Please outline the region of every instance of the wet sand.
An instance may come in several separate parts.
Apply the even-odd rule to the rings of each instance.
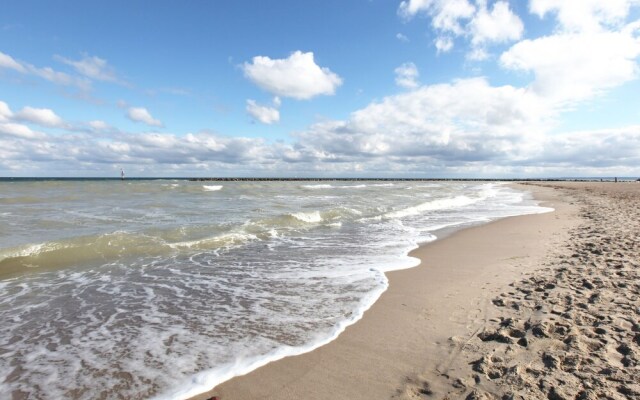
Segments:
[[[456,232],[444,239],[420,247],[411,254],[423,260],[419,267],[389,273],[390,287],[364,317],[331,343],[307,354],[286,358],[224,383],[195,399],[206,399],[216,396],[222,399],[442,399],[577,398],[600,398],[603,393],[611,398],[636,398],[638,377],[637,365],[639,317],[638,251],[640,183],[554,183],[523,186],[546,206],[556,208],[553,213],[509,218]]]

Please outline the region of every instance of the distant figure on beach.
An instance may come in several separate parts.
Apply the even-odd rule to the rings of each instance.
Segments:
[[[123,169],[121,169],[121,174],[120,174],[121,176],[121,180],[124,180],[125,178],[125,174]]]

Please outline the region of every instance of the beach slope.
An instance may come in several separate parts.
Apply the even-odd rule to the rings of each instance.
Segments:
[[[445,238],[416,249],[412,254],[423,262],[416,268],[388,273],[390,287],[362,319],[329,344],[304,355],[286,358],[224,383],[208,393],[202,394],[194,399],[207,399],[215,395],[222,399],[359,399],[420,398],[430,393],[434,395],[450,393],[454,389],[461,393],[470,392],[473,388],[451,378],[457,375],[465,375],[469,366],[467,361],[476,355],[468,350],[501,310],[491,301],[513,283],[539,270],[548,262],[549,255],[565,248],[571,230],[577,227],[580,221],[577,205],[569,192],[548,187],[528,186],[542,205],[556,209],[551,213],[513,217],[458,231]]]

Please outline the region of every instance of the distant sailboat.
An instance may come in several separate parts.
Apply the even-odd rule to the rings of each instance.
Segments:
[[[123,169],[121,169],[121,174],[120,174],[121,176],[121,180],[124,180],[125,178],[125,174]]]

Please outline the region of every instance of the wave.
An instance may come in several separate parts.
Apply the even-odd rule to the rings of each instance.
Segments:
[[[252,241],[261,240],[265,241],[289,235],[290,230],[309,229],[321,223],[334,227],[340,227],[344,218],[361,216],[361,211],[345,207],[338,207],[321,212],[317,210],[293,212],[246,222],[240,225],[230,226],[204,225],[166,229],[150,229],[143,232],[119,231],[109,233],[76,237],[59,240],[0,249],[0,276],[31,270],[56,269],[79,265],[90,265],[114,261],[131,257],[168,256],[183,251],[214,251],[242,245]]]
[[[302,188],[316,190],[321,189],[326,189],[335,187],[329,184],[316,184],[314,185],[301,185]]]
[[[176,249],[207,250],[211,250],[230,247],[240,245],[258,239],[258,236],[249,233],[237,232],[233,232],[211,237],[188,241],[167,244],[170,247]]]
[[[357,185],[345,185],[339,186],[336,188],[347,189],[356,189],[365,188],[369,185],[363,184],[359,184]]]
[[[392,187],[395,185],[392,183],[385,183],[381,184],[362,184],[346,185],[342,184],[338,185],[323,184],[307,185],[301,185],[302,188],[315,190],[322,189],[360,189],[370,187]]]
[[[161,238],[147,235],[121,231],[111,233],[80,237],[56,241],[19,246],[0,250],[0,276],[33,270],[54,269],[63,268],[76,265],[92,265],[96,263],[103,264],[107,262],[131,256],[160,256],[165,255],[171,250]]]
[[[221,185],[203,185],[203,189],[206,191],[218,191],[222,189],[224,187]]]
[[[466,206],[472,204],[481,200],[481,198],[471,198],[463,195],[452,198],[440,199],[431,201],[420,204],[419,205],[391,212],[384,214],[383,217],[390,218],[401,218],[420,214],[426,211],[431,211],[447,209]]]
[[[299,212],[290,214],[292,217],[300,221],[307,223],[317,223],[322,221],[323,219],[319,211],[315,211],[311,212]]]

